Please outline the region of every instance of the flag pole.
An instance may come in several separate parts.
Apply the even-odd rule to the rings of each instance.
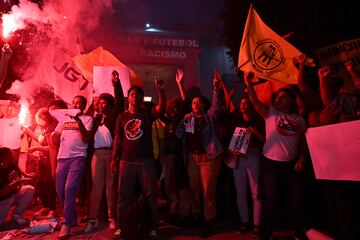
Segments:
[[[240,68],[244,66],[250,62],[252,60],[250,59],[249,59],[243,63],[239,66],[238,67],[239,71],[240,69]]]
[[[288,38],[294,34],[294,32],[289,32],[291,33],[286,34],[280,37],[284,38],[282,39],[287,39]]]

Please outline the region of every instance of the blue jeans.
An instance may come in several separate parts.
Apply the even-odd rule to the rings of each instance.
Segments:
[[[62,205],[65,220],[64,224],[70,226],[76,224],[77,220],[76,203],[76,197],[78,189],[79,189],[83,173],[86,159],[85,157],[75,157],[73,158],[62,158],[58,159],[58,163],[56,171],[56,190],[58,198]]]
[[[34,187],[30,185],[23,185],[19,190],[10,197],[6,199],[0,201],[0,226],[3,224],[9,211],[11,207],[15,205],[15,207],[13,211],[13,214],[19,215],[21,216],[25,211],[31,202],[32,199],[35,191]]]

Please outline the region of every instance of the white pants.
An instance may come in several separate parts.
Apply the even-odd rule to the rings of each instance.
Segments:
[[[260,160],[259,152],[258,148],[249,148],[247,155],[239,157],[235,168],[233,168],[233,172],[236,190],[237,196],[237,203],[241,219],[243,223],[249,223],[249,212],[247,198],[247,184],[249,183],[252,196],[253,204],[253,219],[255,227],[260,225],[261,209],[261,202],[259,198],[259,174],[260,170],[259,166]]]

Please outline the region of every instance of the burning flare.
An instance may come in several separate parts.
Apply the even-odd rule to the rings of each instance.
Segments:
[[[6,40],[9,36],[9,35],[19,29],[21,29],[25,27],[25,23],[24,21],[22,12],[20,11],[18,6],[14,5],[12,8],[11,12],[7,14],[3,14],[2,17],[3,36]]]
[[[19,116],[19,121],[20,125],[25,126],[23,127],[27,127],[28,123],[27,119],[29,114],[29,104],[27,100],[22,100],[20,103],[20,110],[19,114],[18,118]]]
[[[2,18],[3,24],[2,22],[3,30],[3,36],[6,40],[10,33],[11,33],[17,30],[16,19],[16,15],[8,14],[4,14]]]

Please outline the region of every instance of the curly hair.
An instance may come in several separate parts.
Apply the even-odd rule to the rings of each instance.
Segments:
[[[127,94],[128,92],[128,97],[130,93],[132,90],[138,91],[137,92],[142,96],[144,96],[144,92],[143,88],[140,87],[135,85],[136,86],[133,86],[129,88]]]
[[[99,95],[99,100],[103,100],[107,101],[109,106],[112,108],[113,108],[115,104],[115,100],[113,96],[111,94],[107,93],[103,93]]]
[[[275,101],[276,99],[279,94],[279,93],[283,92],[285,93],[291,98],[292,102],[290,106],[290,110],[293,114],[294,113],[298,111],[298,107],[296,99],[296,94],[294,90],[290,88],[281,88],[272,94],[271,98],[271,102],[274,107]]]
[[[0,147],[0,161],[2,161],[6,158],[8,157],[12,158],[13,156],[13,154],[10,148],[4,147]]]

